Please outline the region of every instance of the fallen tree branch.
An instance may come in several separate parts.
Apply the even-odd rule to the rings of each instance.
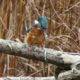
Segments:
[[[72,79],[75,79],[75,80],[80,80],[80,61],[73,64],[72,66],[72,70],[66,71],[59,74],[59,76],[58,76],[58,80],[72,80]],[[76,78],[77,78],[77,79]]]
[[[34,46],[30,46],[26,44],[19,42],[12,41],[10,40],[6,40],[0,39],[0,53],[8,54],[16,56],[24,57],[25,58],[39,60],[45,62],[46,62],[57,65],[57,66],[62,67],[66,66],[71,67],[71,70],[63,72],[64,73],[59,73],[58,80],[71,80],[71,79],[79,76],[80,78],[80,53],[75,53],[63,52],[47,48],[39,48]]]
[[[55,80],[54,76],[50,77],[8,77],[0,78],[0,80]]]
[[[80,61],[80,55],[79,54],[77,55],[71,55],[70,53],[66,52],[57,51],[52,49],[46,48],[42,49],[44,48],[40,48],[33,46],[31,47],[26,44],[22,43],[9,40],[6,40],[0,39],[0,52],[2,53],[3,51],[4,54],[8,54],[16,56],[18,56],[31,59],[39,60],[45,62],[51,63],[59,66],[65,65],[69,65],[74,63],[78,61]],[[71,53],[74,54],[76,53]]]

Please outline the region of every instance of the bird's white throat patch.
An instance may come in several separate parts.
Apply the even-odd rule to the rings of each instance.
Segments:
[[[40,23],[36,20],[35,19],[34,24],[38,24]]]

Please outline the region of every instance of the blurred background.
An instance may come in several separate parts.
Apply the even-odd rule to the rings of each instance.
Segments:
[[[57,50],[71,52],[80,52],[80,0],[0,0],[0,38],[7,39],[15,40],[17,38],[21,40],[23,42],[24,37],[26,33],[25,29],[32,27],[33,21],[39,17],[39,16],[44,15],[47,17],[48,21],[48,30],[47,28],[48,39],[46,41],[46,47],[51,48]],[[0,76],[50,76],[54,75],[55,67],[57,66],[50,64],[46,65],[46,70],[45,72],[42,66],[33,63],[28,63],[28,60],[20,57],[8,55],[1,54],[0,57]]]

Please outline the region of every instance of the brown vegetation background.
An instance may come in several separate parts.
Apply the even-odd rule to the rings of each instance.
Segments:
[[[15,40],[17,38],[23,41],[25,34],[25,27],[27,28],[32,26],[33,20],[37,18],[39,16],[43,15],[47,16],[48,20],[48,27],[47,31],[48,37],[49,38],[46,43],[46,47],[52,48],[58,50],[72,52],[80,52],[80,0],[0,0],[0,38]],[[44,75],[44,71],[42,67],[37,65],[33,63],[28,64],[28,60],[21,58],[8,55],[6,55],[2,54],[1,56],[0,54],[0,76],[49,76],[54,75],[54,66],[50,64],[48,65],[46,65],[46,75]]]

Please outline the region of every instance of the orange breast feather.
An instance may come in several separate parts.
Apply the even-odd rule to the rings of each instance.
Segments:
[[[43,31],[39,28],[32,28],[32,30],[28,33],[27,34],[25,37],[24,42],[29,44],[30,45],[35,45],[39,47],[44,47],[45,43],[45,37]]]

